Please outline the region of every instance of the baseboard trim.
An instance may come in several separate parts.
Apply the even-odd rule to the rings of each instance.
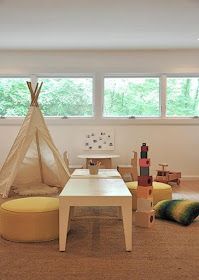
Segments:
[[[197,176],[192,175],[194,176],[184,176],[180,179],[183,181],[187,181],[191,180],[196,181],[194,180],[199,180],[199,176],[195,175]]]

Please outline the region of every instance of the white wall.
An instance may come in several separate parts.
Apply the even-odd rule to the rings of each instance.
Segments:
[[[45,51],[36,52],[26,51],[20,51],[16,52],[10,51],[0,51],[0,74],[11,74],[15,73],[19,74],[30,73],[28,74],[41,73],[55,73],[68,72],[70,73],[74,71],[79,72],[85,72],[94,71],[99,72],[103,71],[108,72],[117,72],[146,73],[185,73],[189,72],[193,73],[195,72],[199,73],[199,65],[198,61],[199,57],[199,51],[195,50],[185,51],[158,51],[154,50],[154,51],[98,51],[70,51],[66,52],[60,51],[55,52]]]
[[[0,75],[56,73],[71,73],[75,72],[86,73],[94,73],[99,76],[107,73],[199,73],[199,51],[194,50],[180,51],[174,51],[106,51],[92,52],[88,51],[48,52],[32,52],[28,51],[24,52],[16,52],[0,51]],[[199,128],[197,124],[183,125],[149,125],[151,124],[134,125],[108,124],[105,126],[98,122],[98,125],[92,124],[92,126],[86,125],[62,125],[49,124],[48,126],[52,134],[54,141],[61,152],[68,150],[71,162],[75,164],[81,162],[77,155],[83,153],[82,147],[82,143],[85,132],[91,129],[100,128],[113,129],[115,133],[115,150],[111,153],[116,154],[120,154],[120,159],[115,160],[113,164],[122,163],[129,163],[132,150],[137,150],[139,153],[142,142],[146,142],[149,146],[149,156],[152,161],[151,173],[154,174],[159,162],[164,162],[168,163],[170,168],[182,172],[183,177],[199,177],[199,152],[198,148]],[[4,160],[8,151],[12,144],[20,127],[19,125],[2,125],[0,121],[0,163]],[[97,94],[100,94],[100,85],[96,90]]]

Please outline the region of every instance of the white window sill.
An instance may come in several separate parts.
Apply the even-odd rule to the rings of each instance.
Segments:
[[[66,118],[54,117],[45,117],[45,120],[47,124],[52,125],[199,125],[199,118],[137,118],[133,119],[123,118],[97,118],[93,117],[87,118]],[[10,118],[0,118],[0,125],[21,125],[24,119],[24,118],[21,117],[15,118],[8,117]]]

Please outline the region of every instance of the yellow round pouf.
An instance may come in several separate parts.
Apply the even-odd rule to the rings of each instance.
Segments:
[[[48,241],[53,240],[58,238],[59,232],[59,198],[43,197],[30,197],[28,198],[23,198],[11,200],[6,202],[1,205],[0,209],[0,213],[1,233],[2,237],[8,240],[20,242],[31,242]]]
[[[158,203],[156,202],[162,201],[160,200],[172,199],[172,189],[170,185],[164,183],[158,182],[153,182],[153,203],[154,205]],[[133,210],[137,210],[137,190],[138,182],[136,181],[132,182],[127,182],[126,184],[128,188],[132,194],[132,206]]]

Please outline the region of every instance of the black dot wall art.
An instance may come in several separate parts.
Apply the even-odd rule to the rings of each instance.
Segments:
[[[100,131],[95,131],[86,133],[85,137],[84,146],[84,150],[92,150],[94,151],[99,150],[97,151],[101,150],[105,151],[106,150],[114,150],[114,135],[113,131],[109,131],[99,130]]]

